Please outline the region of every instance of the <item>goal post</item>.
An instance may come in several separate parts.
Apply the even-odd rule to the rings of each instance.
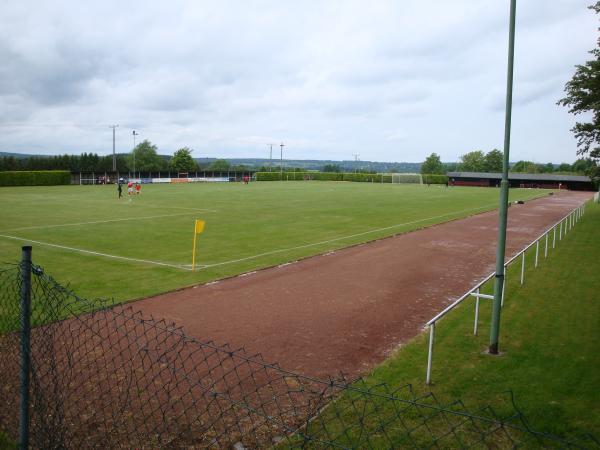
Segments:
[[[422,185],[423,183],[422,175],[415,173],[393,173],[389,175],[391,175],[393,184],[418,184]]]

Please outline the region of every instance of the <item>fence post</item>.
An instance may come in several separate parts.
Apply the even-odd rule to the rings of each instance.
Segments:
[[[479,304],[480,297],[479,299],[480,288],[477,288],[476,294],[477,293],[475,308],[475,312],[474,329],[474,335],[477,335],[478,327]]]
[[[522,254],[522,262],[521,273],[521,277],[520,284],[522,285],[524,284],[524,280],[525,262],[525,251],[523,251]]]
[[[430,325],[429,324],[430,331],[429,342],[428,361],[426,379],[426,384],[430,385],[431,377],[432,359],[435,330],[435,322]]]
[[[534,267],[537,268],[538,264],[539,245],[539,240],[537,241],[536,242],[536,248],[535,259],[535,263]]]
[[[553,250],[555,248],[556,240],[556,226],[555,224],[553,231],[553,241],[552,246]]]
[[[567,222],[567,229],[569,232],[572,228],[572,213],[568,215]]]
[[[548,248],[549,232],[547,232],[545,238],[545,245],[544,258],[547,258],[548,254]]]
[[[31,260],[32,246],[22,246],[21,273],[20,309],[21,333],[21,364],[20,383],[21,381],[20,404],[19,441],[19,449],[26,450],[29,446],[29,396],[30,374],[30,325],[31,303]]]
[[[560,223],[559,234],[559,241],[562,240],[562,233],[563,225],[563,221],[562,219]]]

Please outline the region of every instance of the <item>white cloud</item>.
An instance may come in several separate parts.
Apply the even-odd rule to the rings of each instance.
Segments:
[[[286,154],[295,158],[347,159],[359,152],[363,160],[421,161],[433,150],[449,161],[474,148],[488,150],[502,145],[506,66],[508,3],[465,0],[423,2],[415,0],[269,2],[265,1],[159,1],[99,2],[7,0],[0,10],[0,125],[3,135],[0,150],[45,153],[92,151],[109,154],[113,138],[107,125],[119,122],[117,147],[122,151],[129,149],[133,127],[168,153],[183,145],[195,148],[198,156],[238,157],[268,156],[268,143],[286,142]],[[541,161],[570,161],[576,158],[576,144],[569,131],[575,119],[555,105],[576,64],[584,62],[596,39],[596,18],[587,8],[589,0],[534,0],[518,3],[514,125],[511,159],[531,158]]]

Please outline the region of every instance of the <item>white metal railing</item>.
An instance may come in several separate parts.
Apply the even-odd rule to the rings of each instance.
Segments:
[[[538,267],[540,246],[540,241],[544,238],[544,258],[548,257],[549,237],[550,233],[553,232],[552,243],[552,248],[556,247],[557,228],[559,242],[566,235],[581,218],[585,211],[586,202],[571,211],[550,227],[523,249],[504,263],[505,269],[514,261],[521,256],[521,265],[520,284],[524,285],[525,267],[525,255],[528,250],[535,245],[536,249],[534,267]],[[479,308],[479,302],[481,298],[493,300],[493,296],[480,293],[482,286],[495,276],[495,272],[492,272],[451,304],[426,323],[426,327],[429,327],[429,339],[427,364],[426,383],[430,385],[433,353],[433,349],[435,338],[435,329],[436,323],[466,299],[470,297],[475,297],[476,301],[475,306],[474,331],[474,335],[477,335],[478,328]],[[506,275],[506,269],[505,274],[501,304],[504,305],[504,299]]]

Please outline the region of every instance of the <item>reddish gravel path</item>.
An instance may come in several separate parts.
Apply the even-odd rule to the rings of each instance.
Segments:
[[[359,375],[383,360],[393,349],[419,333],[425,322],[486,275],[493,271],[497,230],[497,212],[494,211],[323,255],[219,282],[152,297],[135,303],[134,307],[157,318],[164,318],[184,327],[186,333],[201,340],[213,340],[218,343],[228,342],[235,348],[244,346],[249,352],[262,353],[267,361],[277,362],[287,369],[314,376],[336,375],[340,371],[352,375]],[[512,256],[572,209],[590,198],[590,193],[565,192],[509,208],[507,255]]]

